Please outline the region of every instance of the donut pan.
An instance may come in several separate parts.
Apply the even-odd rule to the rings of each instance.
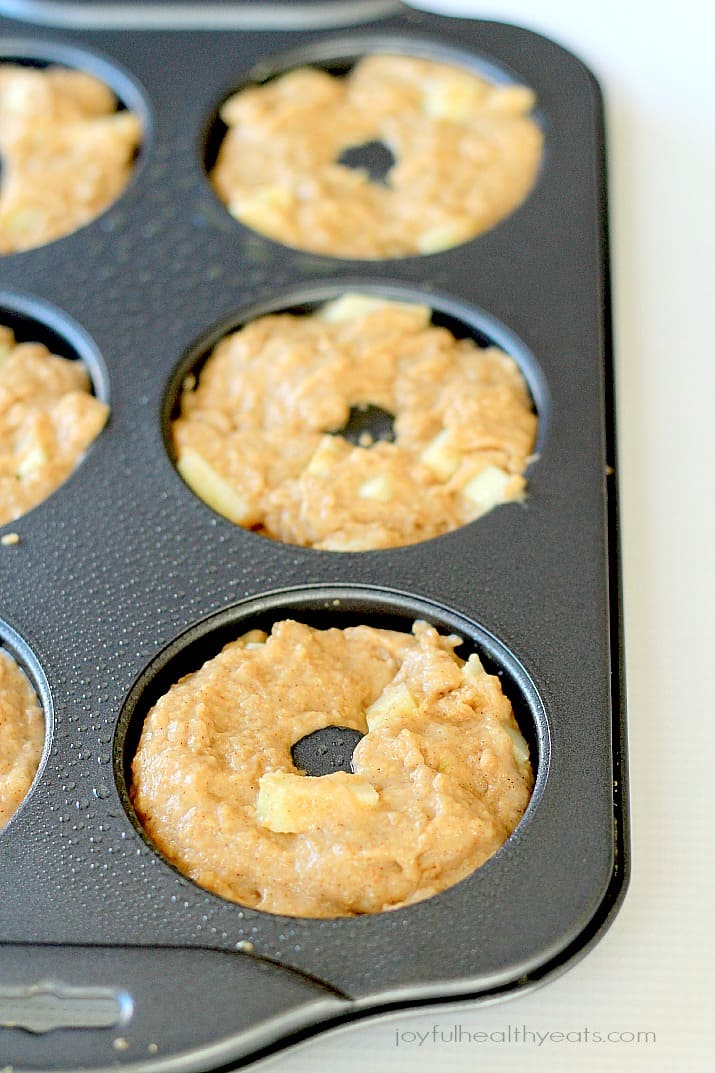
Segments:
[[[147,5],[157,28],[118,25],[117,5],[87,5],[92,29],[63,26],[63,4],[0,3],[0,48],[5,58],[85,67],[99,74],[143,117],[146,134],[133,179],[121,198],[95,222],[45,247],[0,258],[0,312],[20,335],[87,361],[97,393],[111,403],[111,421],[68,482],[38,507],[0,531],[20,539],[0,546],[0,640],[26,668],[42,698],[47,720],[47,748],[32,791],[0,836],[0,1063],[21,1070],[209,1071],[235,1068],[305,1037],[361,1018],[431,1003],[492,1001],[543,982],[582,955],[606,928],[622,898],[628,875],[624,709],[603,129],[599,88],[583,64],[549,40],[504,24],[442,18],[386,4],[297,4],[294,28],[261,29],[254,5],[207,5],[251,17],[236,29],[172,29],[185,4]],[[502,677],[534,756],[538,782],[529,809],[513,836],[484,867],[444,893],[406,909],[357,918],[293,919],[245,909],[198,888],[157,855],[136,825],[126,794],[126,768],[143,714],[165,685],[198,665],[231,636],[288,615],[319,625],[366,623],[407,629],[417,616],[460,634]],[[504,504],[471,525],[432,541],[388,551],[333,553],[282,545],[236,527],[198,500],[179,478],[166,445],[166,425],[182,376],[221,333],[266,310],[311,308],[330,297],[353,290],[430,303],[441,323],[512,352],[526,375],[541,424],[526,504]],[[461,247],[428,256],[378,262],[349,261],[291,251],[234,222],[213,194],[203,164],[215,145],[216,107],[236,85],[306,61],[340,69],[376,48],[448,59],[534,88],[546,143],[541,171],[531,195],[509,219]]]

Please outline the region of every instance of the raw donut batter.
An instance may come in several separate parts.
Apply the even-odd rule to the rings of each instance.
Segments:
[[[460,639],[442,636],[424,621],[415,623],[412,635],[364,626],[322,631],[288,619],[275,624],[269,637],[256,629],[224,647],[220,654],[172,686],[147,715],[132,769],[131,795],[138,816],[155,845],[177,867],[203,887],[244,905],[291,916],[327,917],[379,912],[423,900],[468,876],[501,846],[517,825],[529,801],[533,780],[527,747],[497,677],[487,674],[475,654],[465,663],[453,652]],[[293,766],[290,747],[307,734],[329,725],[354,728],[365,733],[353,754],[353,771],[310,777]]]
[[[34,691],[27,678],[6,650],[0,648],[0,829],[5,826],[24,798],[35,776],[42,754],[45,732],[44,716]]]
[[[285,542],[334,551],[397,547],[434,537],[472,521],[498,503],[522,497],[525,485],[523,474],[534,446],[537,422],[526,385],[515,362],[496,347],[481,349],[470,339],[457,339],[446,329],[432,324],[428,307],[347,294],[308,317],[285,314],[262,317],[222,340],[196,378],[188,378],[172,433],[178,468],[186,482],[212,507],[238,524]],[[343,429],[353,408],[374,405],[394,415],[394,442],[362,440],[355,445],[333,431]]]
[[[391,258],[435,252],[465,242],[513,212],[530,191],[538,171],[543,141],[540,129],[529,115],[535,101],[532,91],[520,85],[493,85],[463,68],[414,57],[382,54],[364,57],[346,77],[335,77],[320,69],[298,68],[268,83],[241,90],[225,102],[219,114],[228,128],[212,174],[213,186],[232,214],[246,225],[286,245],[331,256],[361,259]],[[371,181],[369,170],[351,167],[340,161],[344,152],[378,141],[396,160],[383,181]]]
[[[86,72],[56,67],[40,69],[11,64],[0,64],[0,155],[2,166],[0,181],[0,255],[29,249],[66,235],[95,218],[116,199],[127,184],[141,135],[139,118],[128,111],[117,111],[117,99],[106,85]]]
[[[105,424],[109,411],[107,405],[92,395],[89,375],[81,362],[53,355],[42,343],[16,343],[12,330],[0,324],[0,526],[15,519],[42,501],[68,477]]]

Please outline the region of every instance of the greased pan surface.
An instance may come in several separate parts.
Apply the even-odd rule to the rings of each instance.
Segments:
[[[98,1069],[125,1064],[142,1069],[205,1070],[239,1063],[299,1036],[363,1014],[423,1002],[492,997],[537,982],[582,952],[606,924],[623,891],[628,866],[623,798],[624,754],[610,351],[602,118],[598,87],[581,63],[544,38],[505,25],[444,19],[405,11],[370,25],[316,32],[71,32],[0,20],[5,57],[60,61],[97,70],[145,120],[146,136],[134,178],[121,199],[96,222],[45,247],[0,259],[0,306],[46,339],[58,335],[90,365],[97,392],[112,405],[110,422],[70,480],[44,503],[8,527],[21,543],[0,548],[0,636],[32,675],[49,722],[46,754],[31,794],[0,837],[0,1026],[0,1055],[16,1069]],[[417,616],[459,633],[501,673],[537,762],[537,786],[527,814],[511,839],[486,865],[454,888],[407,909],[365,917],[318,920],[278,917],[242,908],[199,889],[160,858],[136,827],[126,797],[126,763],[142,715],[161,685],[194,668],[232,635],[287,614],[315,624],[408,625]],[[357,288],[427,302],[453,327],[503,345],[521,363],[540,417],[538,460],[530,467],[528,503],[503,505],[469,526],[433,541],[388,551],[334,554],[275,543],[234,526],[197,500],[175,471],[165,445],[166,423],[181,374],[217,332],[271,309],[303,308]],[[450,58],[534,88],[546,140],[541,173],[529,198],[509,219],[463,246],[431,256],[381,262],[346,261],[292,251],[246,230],[217,202],[202,164],[207,134],[218,103],[260,63],[265,71],[302,62],[341,62],[377,48]]]

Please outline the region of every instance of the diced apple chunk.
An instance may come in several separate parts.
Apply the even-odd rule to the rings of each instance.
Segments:
[[[361,498],[384,503],[390,502],[393,498],[394,494],[393,482],[388,474],[380,474],[365,481],[358,489],[358,496]]]
[[[287,212],[295,206],[295,197],[290,188],[275,184],[261,187],[229,203],[229,210],[233,216],[249,226],[271,233],[281,228]]]
[[[445,775],[449,775],[454,771],[456,766],[454,756],[449,754],[446,750],[438,753],[434,765],[435,770],[440,774]]]
[[[45,220],[44,214],[33,204],[17,204],[0,216],[0,230],[4,231],[6,236],[13,236],[18,235],[23,236],[27,233],[32,233],[40,229]]]
[[[29,449],[20,460],[16,470],[17,476],[21,478],[27,476],[34,471],[39,469],[48,462],[48,457],[44,449],[38,443]]]
[[[373,704],[367,708],[365,714],[369,732],[393,723],[402,724],[415,716],[419,710],[418,706],[407,685],[404,682],[387,686]]]
[[[253,520],[251,512],[245,500],[206,460],[198,451],[191,447],[184,447],[177,460],[177,469],[184,480],[189,486],[205,503],[230,520],[241,525],[251,524]]]
[[[348,292],[338,298],[323,305],[318,314],[319,318],[324,322],[332,324],[358,319],[378,311],[390,308],[398,309],[410,312],[421,326],[427,326],[431,319],[432,311],[429,307],[403,302],[393,301],[365,294],[354,292]]]
[[[479,513],[485,513],[496,505],[519,497],[523,491],[524,485],[523,478],[517,475],[512,475],[494,466],[487,466],[468,481],[461,490],[462,495],[466,498],[478,509]]]
[[[364,534],[351,535],[343,533],[332,534],[317,545],[324,550],[340,552],[352,552],[370,550],[370,546],[369,541]]]
[[[477,229],[477,223],[470,217],[462,217],[427,229],[419,237],[417,241],[418,251],[423,254],[433,253],[448,249],[464,242],[473,237]]]
[[[272,772],[261,776],[256,804],[257,819],[261,825],[277,833],[298,833],[322,827],[339,815],[345,816],[376,805],[380,797],[372,785],[360,777],[343,772],[336,772],[327,776],[314,777],[287,772]]]
[[[333,300],[324,304],[317,314],[319,319],[327,323],[337,323],[359,318],[385,308],[388,303],[385,299],[358,293],[348,292]]]
[[[239,204],[242,212],[246,211],[250,205],[259,209],[288,209],[295,201],[294,195],[290,188],[276,184],[256,188],[250,195],[242,197]]]
[[[536,98],[532,90],[525,86],[512,85],[494,87],[485,100],[483,106],[487,111],[511,115],[522,115],[528,113],[534,106]]]
[[[430,117],[462,122],[474,114],[485,95],[487,89],[485,85],[472,80],[463,80],[440,80],[428,85],[424,91],[422,107],[424,113]]]
[[[254,629],[243,635],[240,639],[245,649],[250,650],[264,647],[268,635],[263,631],[258,629]]]
[[[351,448],[349,444],[339,436],[324,435],[314,453],[310,459],[306,468],[306,473],[313,477],[318,478],[326,476],[334,466],[348,454]]]
[[[450,434],[449,430],[443,429],[421,453],[421,461],[440,481],[447,481],[457,470],[462,460],[462,455],[448,445]]]
[[[33,105],[33,100],[37,95],[38,89],[31,79],[19,78],[13,78],[3,87],[2,100],[3,111],[20,113]]]
[[[462,669],[463,676],[467,678],[476,679],[484,676],[486,672],[479,657],[476,653],[472,653],[469,657]]]
[[[503,728],[511,739],[515,758],[518,763],[522,763],[528,760],[530,755],[528,745],[520,731],[509,726]]]

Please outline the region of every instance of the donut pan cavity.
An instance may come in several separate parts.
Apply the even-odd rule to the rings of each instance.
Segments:
[[[0,258],[0,305],[18,328],[88,362],[97,394],[112,405],[110,421],[68,483],[0,534],[17,533],[20,543],[0,547],[0,639],[29,671],[43,702],[48,727],[46,754],[28,798],[0,836],[0,1057],[17,1070],[131,1069],[199,1071],[233,1068],[298,1039],[369,1015],[431,1002],[486,1001],[533,986],[580,957],[607,926],[624,892],[628,872],[622,672],[602,118],[598,87],[581,63],[544,38],[501,24],[445,19],[404,9],[361,24],[360,5],[336,5],[335,27],[256,28],[225,32],[99,28],[102,4],[85,4],[97,29],[68,29],[57,12],[66,5],[0,4],[0,30],[13,58],[70,63],[100,72],[132,107],[142,107],[147,133],[134,178],[115,205],[80,231],[40,248]],[[126,798],[126,764],[142,715],[162,685],[190,669],[232,635],[288,614],[319,626],[363,621],[407,629],[416,616],[461,635],[502,676],[536,760],[537,786],[528,812],[507,844],[474,875],[434,898],[406,909],[367,917],[317,920],[272,916],[226,902],[179,875],[144,839]],[[499,507],[469,526],[432,541],[387,551],[336,554],[283,545],[237,528],[199,501],[178,476],[167,448],[167,424],[181,379],[222,333],[265,311],[308,309],[346,290],[429,302],[443,324],[510,351],[522,366],[539,416],[538,459],[530,466],[528,502]],[[377,48],[450,56],[534,88],[546,142],[540,176],[523,206],[489,232],[444,253],[380,262],[357,262],[291,251],[237,223],[216,199],[203,162],[218,104],[238,85],[308,58],[330,64]],[[223,4],[236,17],[251,6]]]

